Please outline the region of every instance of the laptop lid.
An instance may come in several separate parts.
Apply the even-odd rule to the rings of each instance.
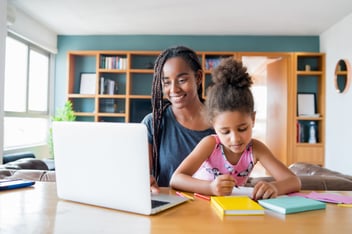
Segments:
[[[97,122],[82,122],[75,121],[71,122],[53,122],[53,140],[55,160],[56,180],[58,197],[63,199],[115,209],[148,215],[156,213],[168,208],[180,204],[187,199],[178,196],[161,194],[153,196],[153,200],[161,200],[164,204],[153,210],[151,205],[152,197],[150,190],[149,164],[148,149],[147,130],[145,125],[140,123],[119,123]]]

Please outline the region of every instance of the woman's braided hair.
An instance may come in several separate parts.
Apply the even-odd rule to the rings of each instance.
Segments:
[[[157,58],[155,62],[154,69],[154,75],[152,85],[152,104],[153,126],[153,164],[152,173],[157,180],[160,170],[158,160],[159,156],[160,136],[162,118],[164,110],[171,104],[168,100],[163,99],[162,81],[163,75],[163,68],[166,61],[171,58],[175,57],[179,57],[183,59],[190,67],[195,73],[202,69],[200,61],[196,53],[191,49],[184,46],[178,46],[174,47],[171,47],[163,51]],[[202,84],[200,84],[197,91],[200,101],[203,102],[202,93]]]

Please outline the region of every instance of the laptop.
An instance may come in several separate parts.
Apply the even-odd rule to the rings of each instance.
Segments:
[[[141,123],[81,122],[76,121],[69,122],[54,122],[52,127],[55,162],[57,193],[59,198],[66,200],[147,215],[155,214],[164,210],[175,206],[187,201],[187,198],[169,194],[151,194],[150,187],[150,181],[147,132],[146,126]]]

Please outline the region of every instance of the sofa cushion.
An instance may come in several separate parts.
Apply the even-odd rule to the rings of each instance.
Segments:
[[[298,175],[298,176],[301,181],[301,190],[327,190],[344,191],[348,191],[352,190],[352,181],[342,177],[334,176],[326,175],[328,176],[322,175]],[[274,181],[273,177],[250,177],[245,186],[252,187],[254,187],[257,182],[261,181],[265,181],[269,182]]]
[[[26,169],[20,170],[4,169],[0,169],[0,179],[25,179],[37,181],[51,182],[55,182],[56,178],[55,171],[41,170],[34,170]]]
[[[4,155],[3,157],[3,161],[2,163],[4,164],[14,161],[24,158],[35,158],[35,155],[33,153],[29,152],[21,152],[23,153],[19,153]]]
[[[47,170],[49,169],[47,165],[44,161],[38,159],[32,158],[23,158],[21,159],[4,164],[4,165],[1,166],[6,169],[17,169],[15,170],[24,169],[45,170]]]
[[[332,176],[344,178],[352,181],[352,176],[344,174],[341,173],[336,171],[330,170],[326,168],[314,164],[301,162],[297,162],[290,165],[289,168],[291,171],[297,175],[303,176],[304,175],[315,175]]]

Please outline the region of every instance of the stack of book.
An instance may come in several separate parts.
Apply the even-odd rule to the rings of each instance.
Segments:
[[[263,215],[265,209],[260,205],[256,202],[247,196],[212,196],[210,201],[213,208],[221,215]]]
[[[295,213],[314,210],[325,209],[327,205],[323,202],[303,197],[295,196],[282,196],[284,197],[279,197],[270,199],[258,200],[259,204],[263,207],[282,214],[286,214]]]

